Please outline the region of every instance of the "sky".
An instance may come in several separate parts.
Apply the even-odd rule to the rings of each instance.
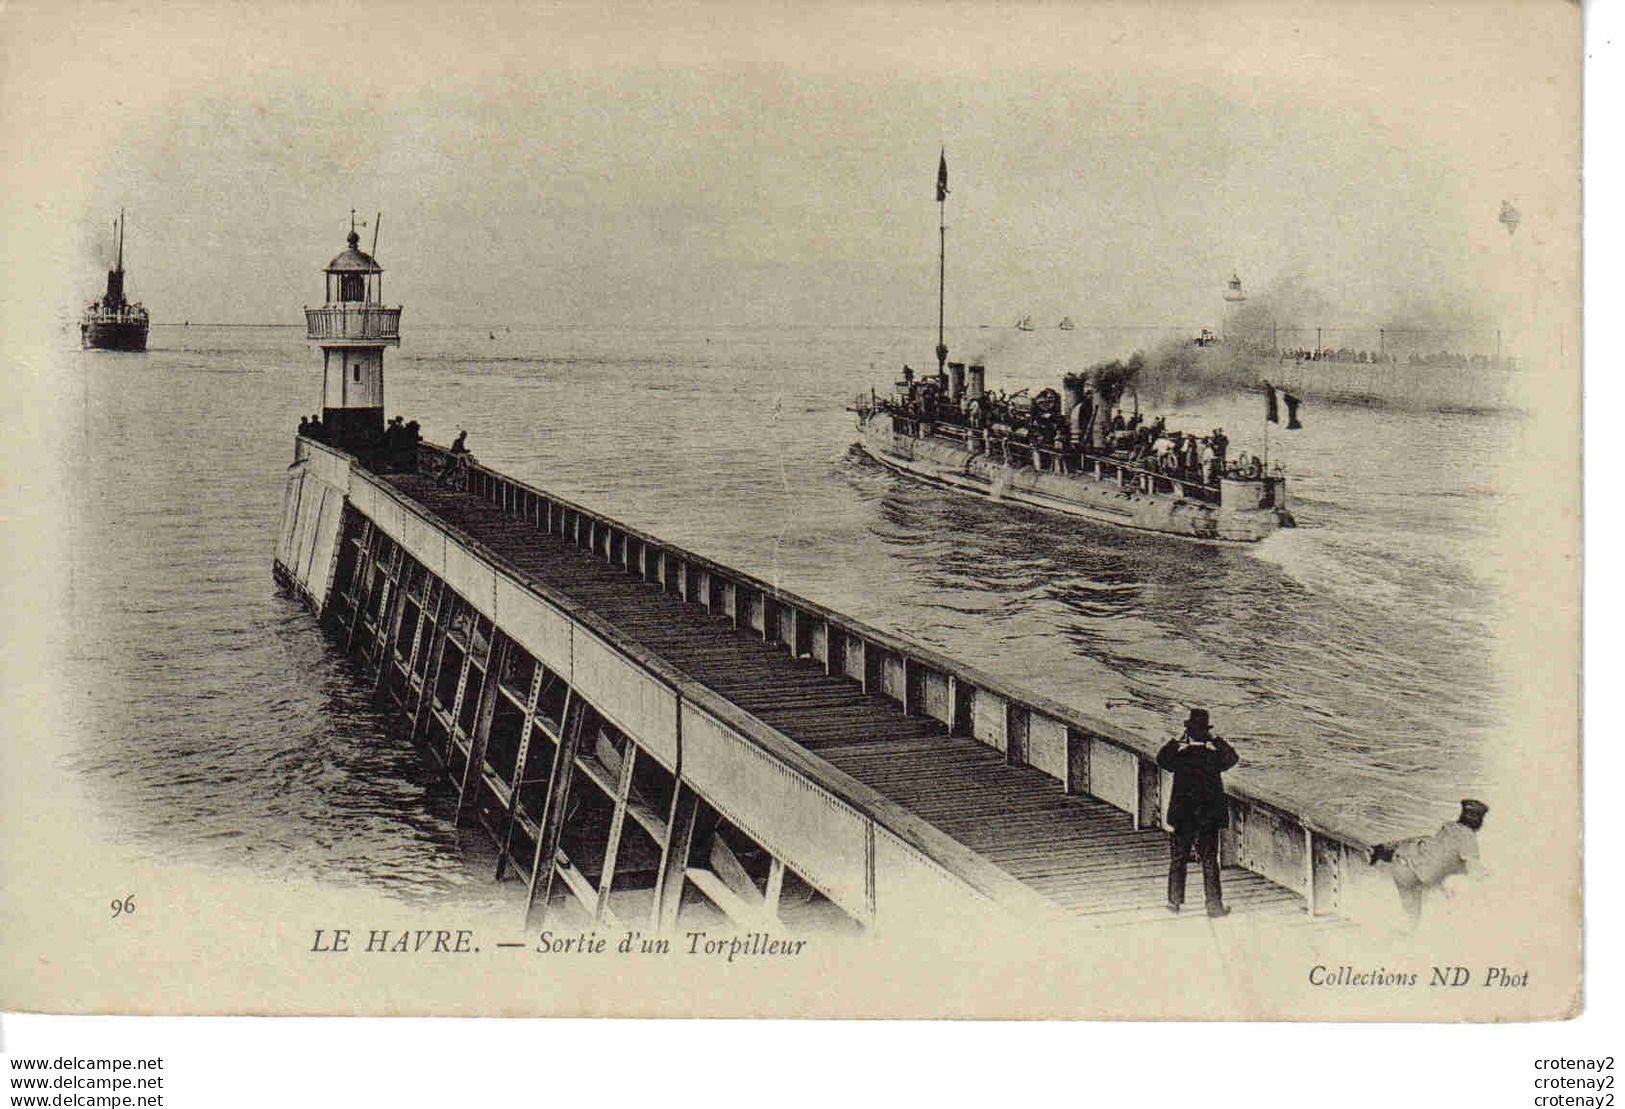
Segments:
[[[1008,324],[1021,314],[1088,325],[1192,327],[1219,323],[1223,283],[1235,272],[1256,296],[1294,289],[1328,327],[1415,320],[1488,327],[1527,304],[1532,272],[1560,283],[1575,265],[1578,47],[1564,4],[1369,5],[644,5],[450,7],[386,2],[366,5],[9,5],[1,81],[11,235],[9,301],[49,289],[68,318],[101,289],[118,208],[127,208],[129,289],[163,322],[293,322],[322,296],[320,267],[342,248],[352,207],[377,230],[386,301],[405,304],[409,323],[531,326],[935,325],[938,233],[934,186],[939,149],[949,160],[947,307],[950,324]],[[1516,236],[1495,222],[1503,199],[1525,215]]]

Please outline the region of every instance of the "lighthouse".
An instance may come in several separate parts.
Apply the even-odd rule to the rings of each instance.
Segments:
[[[1247,298],[1239,274],[1234,274],[1227,283],[1224,295],[1225,306],[1224,327],[1224,338],[1232,341],[1235,337],[1235,324],[1236,318]]]
[[[322,428],[326,442],[351,453],[364,453],[381,438],[384,428],[384,348],[399,345],[400,307],[384,307],[381,302],[382,269],[371,255],[360,250],[353,210],[346,249],[325,266],[325,300],[320,308],[306,308],[308,341],[323,350],[323,389]],[[376,222],[373,246],[376,250]]]

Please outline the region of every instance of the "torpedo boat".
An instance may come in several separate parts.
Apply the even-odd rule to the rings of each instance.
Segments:
[[[908,365],[886,395],[874,391],[854,403],[860,451],[895,471],[958,491],[1121,527],[1214,543],[1253,543],[1295,522],[1287,507],[1287,480],[1278,466],[1272,471],[1258,457],[1232,456],[1221,428],[1199,436],[1167,428],[1165,421],[1124,416],[1118,404],[1138,367],[1133,359],[1063,376],[1059,387],[1006,395],[987,391],[985,365],[949,361],[943,328],[944,289],[939,288],[939,335],[936,374],[918,374]],[[943,205],[947,195],[945,154],[938,176],[937,199]],[[945,223],[939,219],[942,249],[945,255]]]

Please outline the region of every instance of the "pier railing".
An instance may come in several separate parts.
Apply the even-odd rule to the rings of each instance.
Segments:
[[[1058,918],[1060,910],[1036,892],[896,802],[801,747],[777,729],[676,668],[585,606],[527,572],[338,450],[300,438],[297,463],[321,484],[348,490],[349,505],[502,632],[550,672],[563,675],[583,700],[634,742],[639,750],[726,811],[728,819],[783,859],[859,924],[874,927],[881,916],[907,927],[908,907],[929,902],[1004,911],[1026,919]],[[698,564],[692,567],[649,537],[611,529],[583,510],[465,461],[455,484],[534,526],[586,547],[613,541],[622,567],[691,601]],[[448,452],[425,445],[420,470],[443,470]],[[637,557],[624,560],[629,542]]]
[[[308,341],[359,340],[399,341],[400,307],[385,307],[373,304],[346,304],[304,309],[307,319],[307,337]]]
[[[1067,792],[1090,795],[1122,811],[1136,828],[1163,827],[1172,778],[1156,766],[1155,757],[1166,738],[1138,734],[974,668],[894,633],[875,628],[749,575],[476,463],[466,465],[466,492],[711,613],[760,634],[763,641],[894,700],[904,714],[926,716],[1004,753],[1010,763],[1037,768]],[[1371,843],[1361,831],[1255,785],[1229,786],[1230,824],[1222,838],[1223,858],[1303,895],[1310,914],[1364,915],[1378,903],[1392,900],[1391,883],[1366,861]],[[915,850],[996,900],[1031,901],[1031,892],[918,817],[796,745],[785,736],[677,672],[608,626],[594,630],[628,657],[714,716],[728,720],[786,765],[885,822]],[[447,456],[443,449],[424,443],[420,469],[439,470]],[[570,614],[591,626],[600,623],[585,611]],[[494,551],[480,555],[500,562]]]

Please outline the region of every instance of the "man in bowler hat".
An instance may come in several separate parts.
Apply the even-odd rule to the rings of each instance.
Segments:
[[[1488,805],[1476,799],[1462,799],[1458,820],[1443,825],[1435,835],[1372,847],[1370,860],[1373,864],[1386,861],[1392,863],[1392,878],[1411,928],[1419,922],[1424,892],[1431,888],[1442,889],[1445,879],[1457,874],[1476,877],[1479,871],[1479,855],[1476,836],[1488,811]]]
[[[1179,912],[1184,900],[1187,866],[1193,846],[1202,865],[1207,915],[1214,917],[1226,916],[1230,910],[1223,905],[1219,858],[1219,832],[1228,824],[1228,806],[1220,775],[1238,764],[1240,758],[1230,745],[1212,732],[1207,710],[1193,707],[1189,713],[1182,736],[1167,743],[1157,755],[1158,766],[1174,775],[1167,817],[1172,830],[1167,902],[1170,912]]]

